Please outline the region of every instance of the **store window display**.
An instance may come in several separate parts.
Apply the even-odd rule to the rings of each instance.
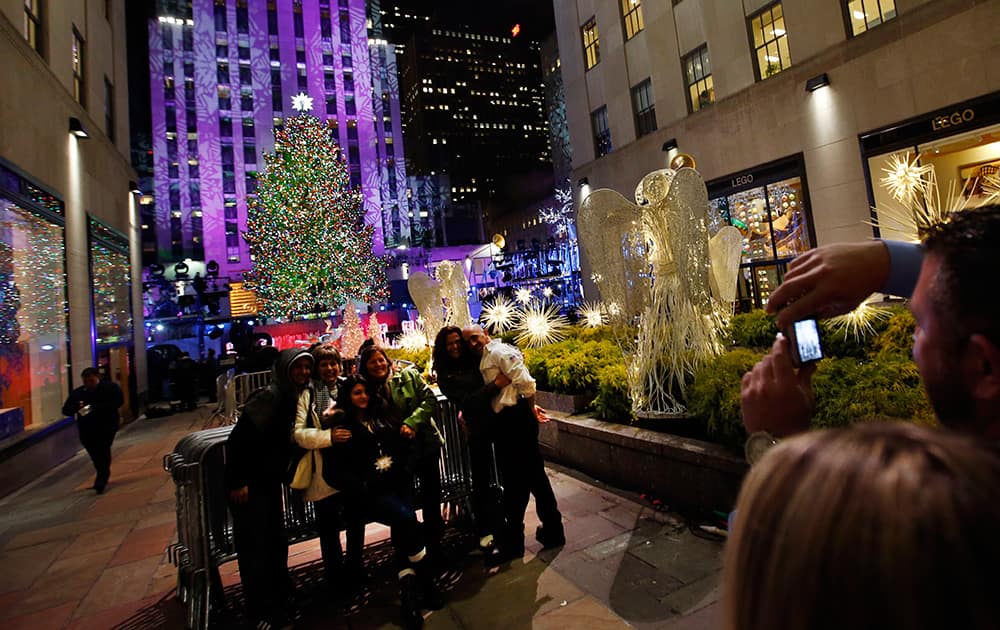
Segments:
[[[739,293],[739,309],[744,310],[762,306],[779,283],[787,262],[812,246],[801,177],[792,177],[711,199],[710,231],[714,234],[724,225],[733,225],[739,229],[743,237],[743,244]]]

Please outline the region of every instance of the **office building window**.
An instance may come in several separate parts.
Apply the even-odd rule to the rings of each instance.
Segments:
[[[845,9],[847,13],[847,20],[850,27],[850,34],[855,37],[896,17],[897,13],[894,0],[845,0]]]
[[[42,0],[24,0],[24,36],[30,46],[40,54],[42,54],[41,2]]]
[[[113,85],[109,79],[105,77],[104,81],[105,95],[105,105],[104,109],[106,134],[113,144],[115,140],[115,121],[114,98],[114,89]]]
[[[632,38],[644,29],[644,22],[641,4],[641,0],[620,0],[625,32],[626,40],[630,40]]]
[[[754,59],[759,80],[766,79],[791,66],[787,37],[781,2],[775,2],[765,8],[748,19],[751,36],[755,52]]]
[[[582,26],[581,29],[585,59],[585,69],[589,70],[595,66],[600,61],[599,40],[596,18],[592,17],[589,21]]]
[[[599,158],[611,152],[612,148],[611,135],[608,124],[607,111],[607,106],[603,106],[591,113],[591,118],[595,152],[595,158]]]
[[[86,106],[85,65],[85,59],[84,42],[82,37],[74,27],[73,31],[72,50],[72,65],[74,97],[81,105]]]
[[[655,104],[653,98],[651,83],[651,79],[646,79],[639,84],[633,87],[631,91],[637,138],[643,136],[657,129],[655,111]]]
[[[684,68],[689,112],[695,112],[715,102],[714,86],[707,43],[684,57],[682,64]]]

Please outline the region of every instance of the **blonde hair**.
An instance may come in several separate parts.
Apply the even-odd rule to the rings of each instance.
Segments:
[[[725,552],[723,610],[724,630],[855,630],[897,628],[912,630],[947,628],[979,629],[1000,627],[1000,459],[963,436],[906,424],[871,424],[844,430],[814,432],[783,442],[750,471],[739,496],[735,527]]]

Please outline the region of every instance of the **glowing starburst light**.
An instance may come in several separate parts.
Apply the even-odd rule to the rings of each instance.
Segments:
[[[514,303],[508,298],[504,296],[497,296],[493,302],[483,308],[481,316],[481,321],[494,331],[501,333],[512,328],[517,317],[517,312]]]
[[[910,161],[910,153],[902,155],[896,154],[890,156],[888,166],[882,169],[887,175],[880,180],[883,185],[898,202],[909,203],[916,197],[918,193],[923,193],[926,189],[925,175],[934,169],[932,165],[919,165],[919,154]]]
[[[515,297],[518,302],[522,304],[526,304],[532,300],[532,294],[530,290],[524,287],[518,289],[515,293]]]
[[[553,289],[550,287],[545,287],[543,290],[543,296],[547,297],[552,297],[553,293]]]
[[[303,112],[311,111],[313,107],[313,98],[304,93],[300,93],[292,97],[292,106],[296,111]]]
[[[419,351],[427,348],[427,341],[425,332],[422,327],[418,326],[405,332],[398,338],[397,343],[398,347],[410,351]]]
[[[579,309],[579,314],[581,319],[581,323],[586,327],[593,328],[603,325],[605,321],[605,314],[599,303],[588,303],[584,302]]]
[[[568,321],[558,313],[558,309],[552,305],[532,304],[525,309],[518,322],[516,340],[520,345],[530,348],[539,347],[562,340],[566,335],[566,330],[569,325]]]
[[[845,341],[852,334],[856,342],[861,342],[875,332],[874,324],[892,316],[892,311],[886,308],[878,306],[873,303],[872,298],[868,298],[852,311],[846,314],[829,319],[828,322],[833,329],[839,332],[843,332]]]

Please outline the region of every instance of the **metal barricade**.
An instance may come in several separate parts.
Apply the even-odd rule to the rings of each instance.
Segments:
[[[172,475],[176,489],[177,543],[168,546],[168,556],[178,569],[177,595],[187,607],[187,626],[191,628],[207,628],[211,606],[222,601],[222,586],[218,571],[219,566],[236,558],[232,516],[229,510],[224,470],[226,440],[234,427],[230,425],[196,432],[182,438],[171,453],[164,457],[164,469]],[[457,409],[444,396],[438,396],[435,417],[445,439],[439,464],[442,475],[442,504],[457,507],[459,514],[470,514],[472,486],[471,469],[466,437],[459,423]],[[302,493],[284,488],[284,518],[288,540],[291,545],[318,536],[315,512],[311,504],[302,500]]]

